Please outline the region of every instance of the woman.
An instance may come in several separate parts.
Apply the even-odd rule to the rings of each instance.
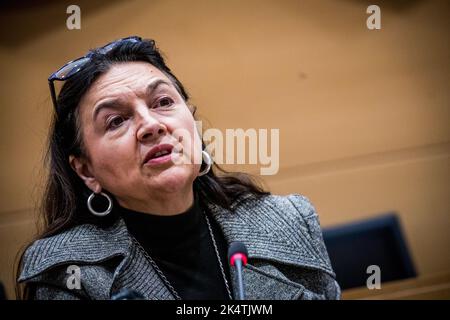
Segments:
[[[127,293],[144,299],[232,299],[236,298],[235,271],[228,266],[227,249],[231,242],[242,241],[248,249],[248,262],[243,273],[246,299],[336,299],[341,295],[323,243],[320,227],[314,208],[305,197],[297,195],[284,197],[271,195],[260,188],[246,174],[215,173],[195,125],[195,107],[189,104],[189,97],[183,86],[166,65],[153,40],[130,37],[115,41],[65,65],[49,78],[50,89],[55,109],[49,140],[48,154],[49,174],[42,204],[44,231],[27,249],[21,258],[18,281],[24,289],[21,297],[31,299],[96,299],[127,298]],[[65,81],[57,97],[54,81]]]

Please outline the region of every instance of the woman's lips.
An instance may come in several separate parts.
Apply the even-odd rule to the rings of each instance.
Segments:
[[[183,157],[183,146],[180,144],[171,145],[173,144],[161,144],[152,148],[147,154],[145,158],[144,166],[156,166],[166,164],[172,162],[172,164],[179,164],[179,163]],[[168,152],[167,155],[163,153]]]
[[[169,162],[176,163],[182,155],[183,153],[183,148],[178,148],[176,147],[172,149],[172,152],[156,158],[152,158],[145,163],[144,162],[144,166],[154,166],[164,164]]]
[[[169,153],[158,157],[152,158],[145,163],[144,165],[157,165],[166,163],[172,161],[172,153]]]
[[[168,153],[166,154],[169,155],[172,153],[174,146],[170,144],[166,143],[162,143],[160,144],[155,146],[149,150],[145,156],[144,161],[144,165],[148,163],[159,163],[164,162],[164,153]]]

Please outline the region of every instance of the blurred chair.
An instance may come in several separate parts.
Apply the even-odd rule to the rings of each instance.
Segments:
[[[329,228],[323,228],[324,241],[328,251],[338,282],[342,289],[365,286],[367,279],[371,274],[366,273],[368,266],[373,265],[379,266],[381,271],[381,283],[385,282],[413,277],[417,275],[404,238],[401,229],[399,220],[394,212],[388,214],[365,220]]]

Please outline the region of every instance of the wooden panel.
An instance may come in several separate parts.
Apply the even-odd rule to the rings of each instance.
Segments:
[[[342,294],[342,298],[345,300],[353,300],[357,299],[362,300],[397,300],[401,299],[416,300],[433,299],[446,300],[450,300],[450,272],[444,272],[415,278],[383,283],[381,285],[381,289],[376,289],[370,290],[366,288],[359,288],[346,290]]]

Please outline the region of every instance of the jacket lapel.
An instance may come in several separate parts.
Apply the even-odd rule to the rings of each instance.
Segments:
[[[265,269],[264,268],[256,267],[249,263],[243,268],[243,282],[246,300],[294,300],[299,298],[304,291],[304,287],[296,283],[289,280],[273,267]],[[234,269],[230,269],[234,297],[238,297],[237,278],[237,273]]]
[[[124,259],[115,272],[109,294],[110,297],[124,289],[133,290],[139,293],[149,300],[173,300],[175,298],[164,283],[152,265],[146,257],[142,249],[131,241],[131,244]]]

